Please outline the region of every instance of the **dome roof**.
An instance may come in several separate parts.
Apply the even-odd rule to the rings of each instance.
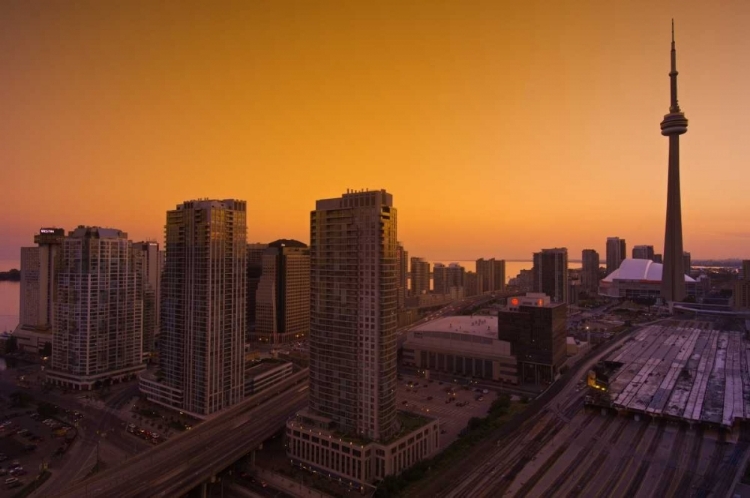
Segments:
[[[615,280],[631,280],[650,281],[654,282],[661,281],[662,277],[663,265],[647,259],[624,259],[619,268],[604,278],[602,282],[611,282]],[[686,274],[685,282],[694,282],[696,281]]]

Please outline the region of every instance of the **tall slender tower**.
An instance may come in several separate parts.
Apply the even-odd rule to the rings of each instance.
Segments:
[[[674,36],[674,22],[672,21],[671,61],[670,82],[671,97],[669,111],[661,123],[661,134],[669,137],[669,160],[667,205],[663,272],[662,276],[661,297],[670,302],[683,300],[685,296],[685,275],[683,259],[683,244],[681,214],[680,180],[679,161],[679,136],[687,131],[688,121],[679,106],[677,95],[677,83],[676,54]]]

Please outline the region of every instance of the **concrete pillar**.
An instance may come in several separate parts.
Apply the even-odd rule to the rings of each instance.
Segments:
[[[607,415],[607,411],[606,408],[602,408],[601,411],[602,416],[606,416]]]
[[[635,415],[634,413],[634,419],[636,422],[640,422],[640,414],[636,413]]]

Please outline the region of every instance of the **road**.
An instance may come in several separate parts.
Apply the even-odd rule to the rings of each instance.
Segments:
[[[108,498],[114,496],[119,498],[162,497],[178,496],[188,491],[224,469],[247,454],[251,448],[259,446],[269,436],[280,429],[288,418],[307,404],[307,371],[303,370],[288,379],[278,387],[282,392],[262,392],[244,401],[240,404],[150,450],[128,460],[116,468],[109,469],[67,489],[62,493],[50,496]]]
[[[578,391],[575,380],[602,358],[629,338],[633,331],[622,334],[616,341],[602,348],[573,370],[567,378],[567,383],[557,388],[561,390],[537,413],[524,420],[508,434],[500,438],[482,442],[472,449],[472,453],[459,464],[430,480],[417,491],[411,492],[412,496],[448,497],[501,496],[512,481],[507,477],[518,472],[527,462],[533,458],[536,452],[583,408],[583,398],[585,390]],[[530,431],[536,427],[541,419],[554,420],[552,424],[545,424],[539,433],[530,438],[526,438]]]
[[[107,401],[105,410],[99,412],[98,416],[84,420],[83,427],[79,429],[79,436],[70,450],[70,459],[64,466],[65,471],[53,472],[52,476],[36,491],[35,496],[47,496],[55,490],[64,489],[72,483],[84,478],[93,467],[97,459],[100,439],[105,437],[116,446],[128,448],[132,450],[137,443],[130,437],[119,429],[121,422],[117,414],[122,405],[138,394],[138,388],[136,384],[118,392]]]

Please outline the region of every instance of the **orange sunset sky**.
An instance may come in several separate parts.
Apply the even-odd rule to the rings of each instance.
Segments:
[[[651,244],[663,250],[668,142],[659,132],[659,122],[668,111],[670,18],[676,19],[680,103],[691,123],[681,142],[684,247],[696,258],[750,256],[750,167],[750,65],[750,1],[533,1],[269,2],[103,1],[8,1],[0,4],[0,258],[15,259],[41,226],[101,225],[125,229],[133,239],[162,238],[166,210],[189,198],[211,197],[248,200],[248,240],[309,239],[309,213],[316,199],[338,196],[349,188],[388,189],[399,212],[399,235],[410,254],[441,261],[494,257],[525,260],[542,247],[567,246],[574,260],[583,248],[596,248],[603,257],[606,236],[626,237],[628,245]]]

